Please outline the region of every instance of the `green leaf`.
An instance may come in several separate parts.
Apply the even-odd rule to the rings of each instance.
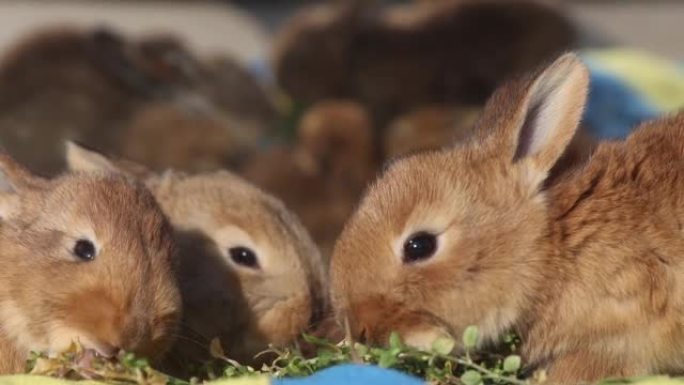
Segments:
[[[442,355],[446,355],[450,354],[455,347],[456,341],[451,338],[442,336],[435,340],[432,345],[432,350],[436,353]]]
[[[322,346],[326,346],[330,345],[330,342],[324,339],[319,338],[315,336],[309,334],[303,333],[302,336],[304,340],[308,343],[315,345]]]
[[[401,349],[403,348],[403,344],[400,335],[396,332],[392,332],[389,338],[389,342],[390,348],[395,349]]]
[[[220,358],[218,359],[225,357],[225,354],[221,345],[221,341],[217,338],[213,338],[210,343],[209,351],[211,356],[214,358]]]
[[[396,364],[398,360],[396,356],[389,351],[384,351],[380,356],[378,362],[378,366],[379,366],[383,368],[389,368]]]
[[[238,373],[237,369],[235,367],[229,366],[225,368],[224,372],[224,376],[227,377],[233,377],[237,375]]]
[[[511,373],[515,373],[520,369],[521,365],[521,360],[520,356],[516,355],[511,355],[507,357],[506,357],[503,363],[503,370],[506,372]]]
[[[474,370],[468,370],[460,378],[464,385],[478,385],[482,384],[482,377],[480,373]]]
[[[369,352],[369,350],[367,346],[359,343],[355,343],[354,347],[356,350],[356,351],[360,356],[364,356],[368,354]]]
[[[464,345],[466,349],[471,349],[476,347],[479,335],[478,327],[471,325],[466,328],[462,336]]]

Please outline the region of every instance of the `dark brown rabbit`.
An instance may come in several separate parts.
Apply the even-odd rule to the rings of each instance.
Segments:
[[[490,99],[479,122],[477,134],[472,140],[443,150],[423,153],[396,161],[371,187],[339,239],[331,261],[332,300],[340,319],[348,319],[354,336],[376,343],[385,343],[391,330],[398,331],[409,344],[428,348],[439,336],[459,336],[467,325],[478,325],[482,343],[497,341],[504,331],[516,330],[522,338],[521,354],[527,364],[547,371],[549,384],[587,384],[606,377],[682,372],[681,348],[684,344],[684,240],[682,236],[684,212],[684,114],[644,124],[624,141],[600,143],[590,161],[550,187],[544,188],[546,178],[575,134],[587,98],[588,70],[572,53],[561,57],[535,78],[508,83]]]
[[[352,98],[370,108],[375,123],[382,127],[394,116],[422,104],[435,103],[482,104],[503,80],[522,72],[530,70],[573,46],[576,40],[574,27],[559,10],[539,2],[498,0],[466,1],[423,2],[407,5],[379,8],[362,1],[354,1],[312,6],[295,15],[279,33],[274,58],[274,66],[279,85],[296,100],[313,102],[329,98]]]

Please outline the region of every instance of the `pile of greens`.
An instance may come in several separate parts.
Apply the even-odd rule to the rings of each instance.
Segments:
[[[478,340],[478,329],[472,326],[466,329],[462,337],[463,354],[452,354],[457,341],[445,338],[435,341],[430,352],[418,350],[405,345],[397,334],[391,334],[388,347],[372,347],[358,343],[346,341],[335,343],[307,335],[303,339],[315,348],[316,354],[310,357],[305,356],[299,347],[281,348],[272,348],[263,353],[275,355],[274,360],[258,369],[241,364],[227,357],[217,339],[212,342],[210,348],[212,356],[220,363],[218,372],[215,364],[206,366],[203,379],[196,378],[186,381],[171,377],[153,369],[145,359],[136,358],[132,353],[122,353],[113,359],[105,359],[75,344],[67,351],[55,357],[34,353],[28,363],[28,373],[75,380],[87,379],[122,385],[185,385],[200,384],[207,380],[259,375],[265,375],[276,378],[306,376],[331,366],[344,363],[374,364],[384,368],[391,368],[425,378],[430,385],[486,385],[490,384],[509,385],[534,385],[544,383],[545,375],[543,371],[536,372],[524,379],[520,378],[521,358],[516,353],[520,341],[513,335],[506,335],[499,352],[475,353],[474,349]],[[601,385],[670,383],[668,379],[660,377],[626,380],[606,380]]]

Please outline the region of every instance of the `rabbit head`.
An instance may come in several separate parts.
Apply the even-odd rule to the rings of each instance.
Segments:
[[[144,180],[175,228],[181,263],[179,276],[185,311],[184,333],[175,352],[187,356],[193,349],[198,351],[196,355],[207,354],[209,341],[218,336],[228,356],[249,362],[256,353],[266,349],[268,344],[283,345],[293,341],[319,316],[326,294],[323,287],[323,264],[317,248],[297,218],[287,210],[281,202],[227,171],[210,172],[191,175],[168,171],[160,175],[153,174]],[[69,164],[73,169],[94,170],[125,171],[125,167],[99,154],[71,143],[67,151]]]
[[[180,316],[180,296],[174,273],[176,265],[172,230],[150,192],[142,185],[122,176],[98,174],[68,173],[50,180],[33,175],[3,153],[0,158],[0,238],[3,267],[0,273],[0,335],[20,356],[32,351],[60,352],[76,341],[106,356],[110,356],[122,349],[155,358],[168,349]],[[11,349],[4,349],[0,357],[10,354]]]
[[[352,335],[376,343],[386,343],[390,331],[396,331],[411,345],[428,348],[440,336],[459,336],[467,325],[478,325],[483,341],[493,340],[520,321],[542,277],[545,251],[538,241],[548,232],[547,211],[543,185],[551,169],[572,139],[580,119],[586,96],[588,76],[585,66],[572,54],[565,54],[537,76],[509,83],[497,91],[485,107],[472,139],[442,150],[417,154],[397,160],[388,166],[382,176],[371,186],[337,242],[330,266],[332,303],[339,318],[348,319]]]

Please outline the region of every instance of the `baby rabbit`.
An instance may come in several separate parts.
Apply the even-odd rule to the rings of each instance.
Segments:
[[[270,96],[246,70],[230,58],[207,58],[197,56],[179,40],[170,35],[151,35],[141,38],[130,38],[108,28],[94,28],[46,27],[29,34],[12,45],[0,58],[0,142],[17,160],[42,174],[54,175],[64,167],[63,141],[67,139],[80,141],[98,149],[120,153],[152,168],[177,167],[181,165],[189,171],[213,169],[240,162],[245,153],[256,149],[260,138],[269,132],[277,118],[277,110]]]
[[[75,340],[104,356],[112,356],[121,348],[152,358],[158,357],[168,349],[180,318],[181,300],[174,275],[173,238],[171,228],[149,191],[141,185],[121,176],[97,174],[70,173],[48,180],[33,175],[3,153],[0,159],[0,258],[3,267],[0,271],[0,374],[23,372],[29,351],[61,352]]]
[[[318,250],[298,219],[285,208],[281,202],[227,171],[219,171],[190,175],[168,171],[160,175],[149,174],[143,178],[175,228],[181,264],[178,275],[185,309],[181,336],[172,351],[170,366],[179,363],[205,361],[208,357],[208,347],[211,339],[218,336],[227,355],[242,362],[254,362],[254,355],[266,349],[269,343],[282,346],[293,341],[317,318],[324,305],[323,266]],[[67,146],[67,162],[72,169],[85,170],[107,170],[115,172],[127,172],[128,166],[72,143]],[[146,174],[139,169],[133,172],[140,177]]]
[[[684,371],[684,239],[682,235],[684,219],[684,114],[645,124],[624,142],[602,142],[588,162],[546,190],[541,186],[575,133],[586,99],[589,72],[573,53],[564,55],[532,80],[510,82],[496,92],[488,103],[479,122],[477,138],[448,149],[420,154],[394,162],[370,189],[338,240],[331,262],[331,296],[339,318],[348,318],[353,335],[382,344],[392,330],[398,331],[409,345],[428,346],[440,335],[459,336],[467,325],[478,325],[482,343],[494,341],[506,330],[515,330],[522,338],[522,356],[529,365],[547,370],[549,384],[573,384],[590,382],[607,377]]]

